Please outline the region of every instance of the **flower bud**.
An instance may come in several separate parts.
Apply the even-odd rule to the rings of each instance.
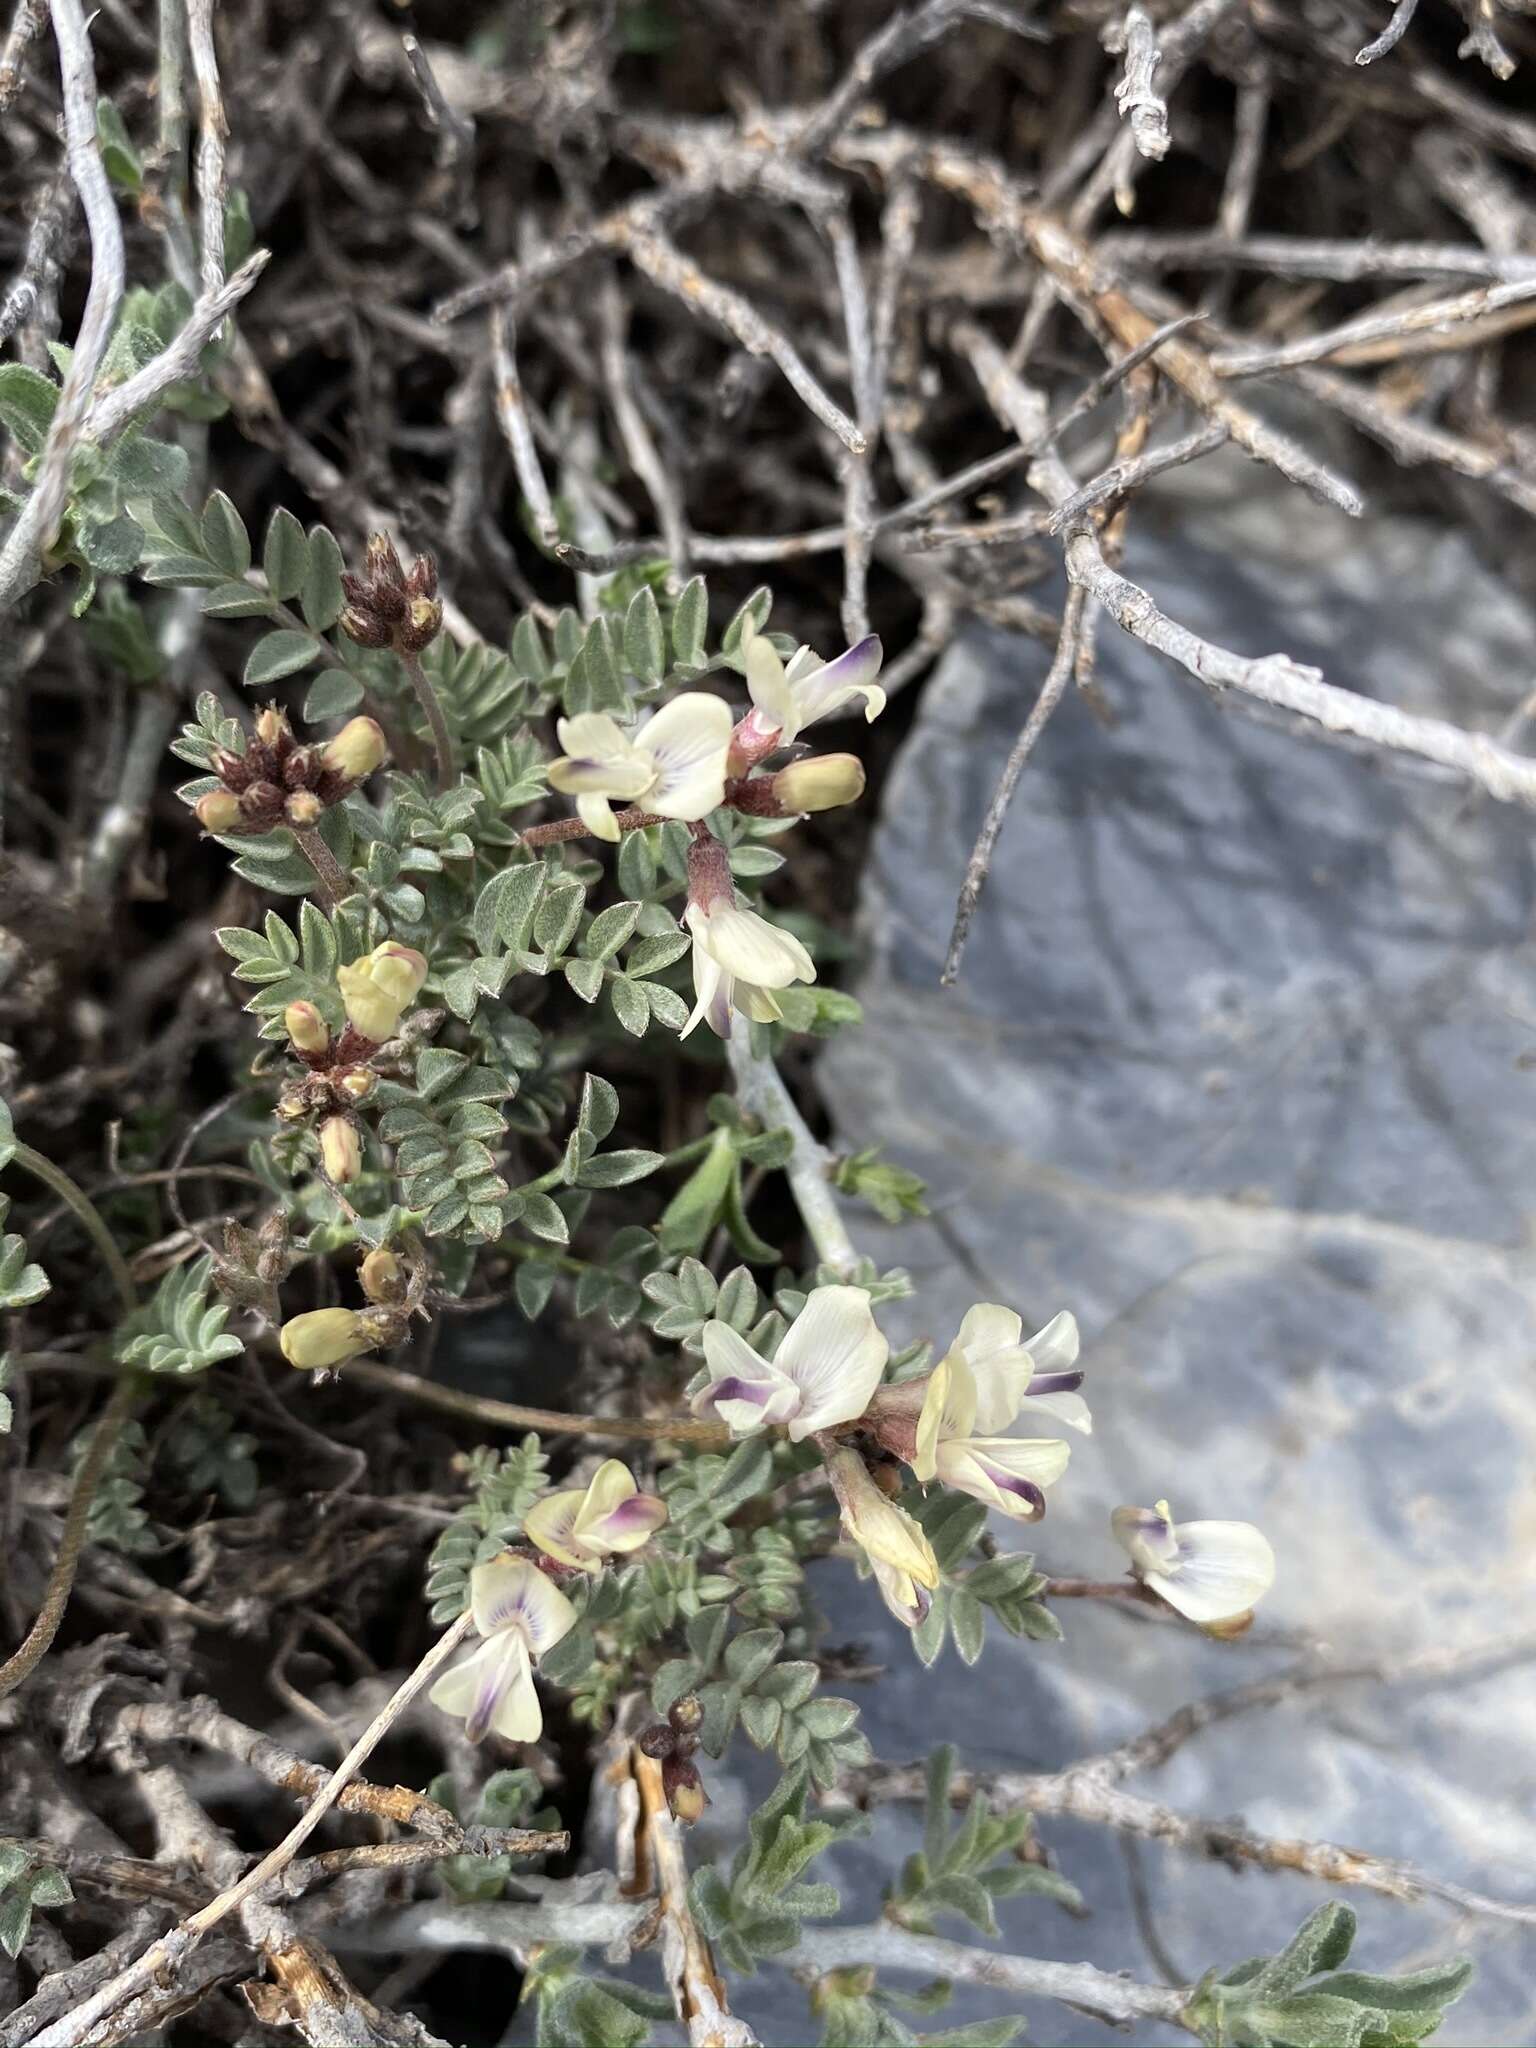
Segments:
[[[315,826],[325,807],[317,795],[307,789],[301,789],[289,794],[284,803],[284,815],[288,823],[302,830]]]
[[[377,1084],[377,1076],[368,1069],[356,1068],[343,1075],[337,1085],[353,1102],[363,1102],[373,1093]]]
[[[858,758],[850,754],[828,754],[797,761],[778,771],[772,778],[774,794],[785,811],[798,813],[817,812],[853,803],[862,796],[866,783],[865,771]]]
[[[280,1333],[280,1347],[286,1360],[296,1369],[325,1370],[373,1348],[380,1338],[365,1317],[354,1310],[338,1307],[304,1313],[283,1323]]]
[[[362,1168],[361,1140],[356,1129],[345,1117],[328,1118],[321,1126],[319,1135],[322,1165],[329,1179],[337,1185],[345,1185],[354,1181],[360,1176]]]
[[[352,780],[361,780],[379,768],[387,757],[387,747],[383,731],[375,720],[361,716],[351,719],[323,749],[321,760],[328,770]]]
[[[406,651],[419,652],[431,643],[441,631],[443,618],[443,607],[440,600],[422,597],[411,600],[406,620],[396,630],[399,645]]]
[[[359,1280],[364,1293],[370,1301],[385,1305],[396,1303],[403,1297],[405,1282],[404,1270],[397,1256],[386,1248],[375,1248],[363,1259],[359,1271]]]
[[[395,545],[386,533],[373,533],[366,543],[364,574],[369,581],[388,589],[404,589],[406,580],[403,565]]]
[[[268,705],[258,715],[255,722],[255,735],[263,745],[276,746],[291,730],[286,714],[275,705]]]
[[[388,626],[354,606],[349,606],[341,613],[340,626],[354,642],[366,648],[381,649],[389,645],[391,636]]]
[[[702,1704],[696,1694],[688,1693],[681,1696],[670,1708],[668,1718],[671,1728],[679,1734],[693,1734],[701,1727],[704,1716]]]
[[[701,1818],[709,1802],[696,1766],[689,1762],[671,1758],[662,1765],[663,1785],[672,1814],[679,1823],[691,1826]]]
[[[227,835],[238,832],[244,818],[239,799],[227,790],[211,791],[199,798],[194,807],[194,813],[204,830],[213,834]]]
[[[676,1736],[671,1728],[662,1722],[648,1726],[637,1738],[637,1746],[642,1754],[654,1760],[664,1760],[672,1756],[676,1748]]]
[[[329,1049],[331,1034],[324,1017],[315,1005],[307,1001],[295,1001],[287,1006],[284,1012],[284,1024],[293,1045],[299,1052],[314,1055],[323,1054]]]

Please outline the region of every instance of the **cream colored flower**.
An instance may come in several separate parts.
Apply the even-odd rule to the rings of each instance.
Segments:
[[[504,1554],[474,1568],[470,1575],[471,1609],[483,1644],[466,1660],[446,1673],[431,1689],[429,1700],[447,1713],[465,1718],[465,1735],[473,1743],[491,1730],[509,1741],[535,1742],[542,1731],[542,1711],[531,1673],[541,1657],[570,1631],[578,1617],[569,1600],[529,1561]]]
[[[737,1436],[774,1424],[785,1425],[792,1442],[862,1416],[879,1382],[888,1356],[888,1343],[874,1322],[869,1293],[857,1287],[834,1285],[815,1288],[771,1360],[765,1359],[728,1323],[715,1318],[703,1325],[702,1344],[711,1380],[693,1399],[694,1413],[723,1421]]]
[[[337,981],[350,1024],[363,1036],[379,1044],[395,1036],[402,1014],[420,991],[429,969],[426,957],[417,950],[386,940],[370,953],[337,969]]]
[[[907,1628],[916,1629],[925,1620],[932,1605],[932,1593],[908,1573],[890,1565],[878,1558],[870,1557],[869,1561],[876,1584],[888,1611]]]
[[[697,821],[722,804],[732,724],[730,708],[720,699],[703,692],[683,692],[661,708],[630,737],[607,713],[584,713],[558,721],[557,732],[566,759],[554,762],[548,772],[552,788],[576,797],[576,809],[587,828],[600,838],[616,843],[621,836],[609,806],[610,800],[639,805],[661,816]]]
[[[598,1467],[587,1487],[554,1492],[537,1501],[524,1518],[524,1534],[547,1555],[571,1567],[596,1572],[608,1555],[638,1550],[669,1519],[666,1504],[659,1497],[640,1491],[627,1466],[611,1458]]]
[[[325,1371],[377,1347],[384,1339],[366,1312],[337,1307],[303,1313],[284,1322],[280,1332],[280,1349],[289,1363],[297,1369]]]
[[[881,1491],[870,1475],[862,1455],[850,1448],[839,1448],[826,1457],[826,1469],[838,1502],[844,1531],[867,1555],[889,1610],[911,1628],[916,1626],[928,1609],[924,1595],[939,1586],[941,1572],[929,1541],[919,1524]]]
[[[1167,1500],[1160,1500],[1153,1509],[1122,1507],[1112,1513],[1112,1531],[1143,1582],[1175,1609],[1203,1627],[1247,1615],[1273,1583],[1276,1567],[1272,1548],[1260,1530],[1246,1522],[1206,1521],[1175,1525]]]
[[[1025,1345],[1019,1316],[998,1304],[980,1304],[969,1310],[953,1345],[928,1380],[910,1462],[919,1480],[940,1479],[1015,1519],[1036,1520],[1045,1512],[1044,1489],[1062,1476],[1070,1457],[1069,1445],[1055,1439],[1002,1436],[1024,1410],[1033,1408],[1086,1432],[1092,1419],[1077,1390],[1083,1375],[1075,1367],[1079,1338],[1075,1319],[1064,1311]]]
[[[731,1036],[733,1014],[740,1013],[755,1022],[776,1022],[783,1013],[772,992],[798,981],[814,982],[817,972],[807,950],[793,935],[730,898],[717,897],[710,906],[690,900],[683,917],[693,935],[693,974],[697,1002],[680,1036],[687,1037],[703,1018],[722,1039]]]
[[[879,636],[868,635],[831,662],[824,662],[807,646],[802,646],[786,665],[765,635],[753,633],[741,650],[754,711],[748,716],[754,737],[776,735],[776,745],[790,745],[810,724],[843,710],[856,700],[862,699],[866,721],[871,723],[885,707],[886,695],[875,683],[884,654]]]

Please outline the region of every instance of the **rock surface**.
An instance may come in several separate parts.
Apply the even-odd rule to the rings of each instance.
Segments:
[[[947,1341],[971,1300],[1008,1301],[1037,1324],[1064,1305],[1080,1316],[1096,1423],[1037,1531],[1004,1533],[1054,1570],[1115,1574],[1108,1509],[1169,1496],[1178,1515],[1253,1518],[1273,1539],[1281,1573],[1254,1639],[1232,1647],[1086,1602],[1054,1649],[992,1637],[976,1672],[947,1659],[924,1681],[872,1599],[837,1620],[879,1641],[894,1672],[865,1699],[865,1725],[883,1757],[922,1755],[942,1728],[976,1764],[1050,1769],[1118,1742],[1187,1700],[1283,1667],[1303,1644],[1351,1661],[1514,1637],[1536,1616],[1536,1181],[1536,1103],[1531,818],[1423,773],[1272,726],[1214,698],[1105,624],[1099,664],[1115,727],[1067,699],[1019,785],[957,990],[937,986],[964,862],[1003,759],[1045,672],[1047,650],[999,635],[967,638],[942,663],[888,787],[864,895],[866,1028],[832,1047],[821,1072],[848,1146],[877,1142],[928,1180],[933,1220],[898,1232],[861,1216],[860,1243],[914,1273],[919,1297],[887,1315],[893,1333]],[[1284,649],[1344,684],[1494,732],[1532,686],[1532,618],[1481,571],[1461,537],[1410,521],[1335,521],[1233,459],[1138,513],[1126,567],[1179,620],[1249,654]],[[1209,1732],[1134,1786],[1185,1812],[1364,1847],[1508,1900],[1536,1903],[1536,1714],[1528,1666],[1441,1684],[1343,1685]],[[1029,1899],[1006,1908],[1010,1947],[1157,1976],[1145,1924],[1183,1974],[1280,1945],[1326,1889],[1141,1846],[1136,1879],[1117,1839],[1051,1823],[1045,1836],[1094,1909],[1086,1922]],[[1439,2038],[1465,2047],[1536,2040],[1536,1929],[1355,1893],[1362,1968],[1475,1952],[1480,1975]],[[1037,2006],[1032,2041],[1080,2043],[1088,2024]],[[848,1858],[850,1913],[876,1906],[875,1858]],[[882,1814],[880,1844],[907,1841],[911,1817]],[[1011,2006],[968,1992],[950,2020]]]

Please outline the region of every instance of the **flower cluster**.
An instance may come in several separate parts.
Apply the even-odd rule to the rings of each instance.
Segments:
[[[783,1015],[774,991],[815,979],[815,966],[801,942],[739,902],[726,850],[702,822],[723,803],[754,816],[787,817],[856,801],[864,789],[864,770],[849,754],[794,760],[774,772],[754,773],[773,754],[793,745],[806,727],[862,699],[868,720],[878,715],[886,699],[875,683],[883,654],[878,638],[870,635],[828,664],[803,646],[787,665],[769,639],[747,627],[739,650],[754,708],[738,722],[722,700],[706,692],[684,691],[629,733],[607,713],[583,713],[557,721],[563,757],[548,770],[552,787],[573,797],[585,828],[608,842],[618,842],[623,828],[668,818],[692,825],[685,920],[692,938],[696,1003],[682,1036],[705,1020],[720,1037],[729,1036],[734,1015],[769,1023]],[[616,816],[612,803],[632,807]]]
[[[283,1090],[276,1113],[286,1123],[319,1117],[318,1133],[322,1165],[329,1181],[340,1187],[358,1179],[362,1169],[362,1137],[355,1110],[373,1094],[378,1079],[372,1062],[384,1044],[398,1032],[404,1011],[418,995],[429,968],[424,954],[393,941],[385,941],[360,959],[337,968],[337,985],[348,1024],[336,1035],[315,1003],[296,999],[283,1012],[290,1050],[305,1072]]]
[[[302,830],[314,827],[325,809],[339,801],[387,761],[388,751],[383,731],[371,717],[353,717],[330,741],[318,746],[304,746],[296,739],[285,713],[271,704],[258,715],[243,752],[221,751],[210,763],[222,786],[197,798],[193,811],[206,832],[223,835],[257,835],[283,824]]]
[[[706,1322],[701,1337],[709,1377],[694,1398],[694,1412],[720,1421],[738,1435],[777,1425],[795,1442],[860,1425],[875,1447],[905,1463],[920,1483],[938,1479],[1017,1519],[1037,1519],[1045,1510],[1044,1490],[1065,1471],[1070,1447],[1062,1441],[1002,1435],[1025,1410],[1039,1411],[1082,1431],[1092,1427],[1077,1368],[1078,1334],[1075,1319],[1063,1312],[1026,1344],[1019,1316],[998,1305],[981,1304],[969,1312],[953,1345],[932,1373],[896,1386],[881,1385],[889,1351],[865,1290],[847,1285],[817,1287],[769,1360],[762,1357],[728,1323]],[[911,1626],[921,1620],[939,1572],[920,1525],[881,1491],[860,1451],[822,1445],[845,1530],[868,1555],[887,1605]]]
[[[635,1552],[667,1522],[667,1506],[658,1497],[641,1492],[628,1469],[617,1460],[604,1461],[586,1487],[545,1495],[524,1516],[523,1532],[544,1558],[507,1551],[474,1567],[470,1574],[470,1606],[482,1646],[438,1680],[428,1697],[445,1712],[464,1718],[467,1739],[477,1741],[491,1731],[510,1741],[534,1742],[542,1731],[542,1711],[532,1676],[537,1663],[577,1624],[577,1609],[551,1576],[563,1569],[586,1575],[600,1571],[610,1557]]]
[[[342,575],[342,586],[347,602],[340,621],[343,630],[359,645],[375,649],[390,647],[401,654],[416,654],[429,645],[442,629],[443,607],[439,597],[436,563],[431,553],[420,554],[407,573],[393,542],[385,535],[376,533],[368,540],[363,573]]]

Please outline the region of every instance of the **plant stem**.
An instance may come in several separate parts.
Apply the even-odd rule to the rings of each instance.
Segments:
[[[383,1391],[398,1394],[460,1418],[510,1429],[533,1429],[548,1434],[605,1436],[634,1441],[667,1440],[723,1449],[730,1441],[729,1432],[721,1425],[686,1416],[645,1419],[561,1413],[469,1395],[372,1361],[354,1360],[344,1368],[346,1378]]]
[[[126,1373],[120,1379],[99,1422],[71,1493],[59,1546],[37,1616],[24,1641],[0,1669],[0,1698],[22,1684],[51,1646],[63,1616],[72,1586],[97,1488],[136,1398],[135,1384]],[[11,1160],[45,1185],[69,1208],[100,1253],[119,1295],[124,1316],[137,1308],[137,1291],[129,1268],[94,1204],[66,1173],[33,1147],[17,1142]]]
[[[88,1451],[75,1480],[58,1549],[38,1613],[24,1641],[0,1669],[0,1699],[23,1683],[52,1646],[68,1602],[97,1489],[136,1398],[136,1387],[126,1372],[120,1379],[97,1426]]]
[[[417,652],[397,650],[419,705],[427,720],[432,736],[436,759],[437,787],[440,793],[452,788],[455,778],[453,744],[442,708],[433,685],[426,673]]]
[[[595,836],[580,817],[572,816],[535,825],[524,830],[520,836],[521,844],[527,847],[537,847]],[[614,822],[621,833],[665,824],[669,820],[636,807],[631,807],[614,814]]]
[[[335,911],[352,891],[350,879],[315,827],[291,827],[297,843],[314,870],[323,902],[328,910]]]
[[[831,1157],[811,1133],[771,1059],[753,1054],[748,1035],[740,1020],[725,1044],[742,1108],[761,1118],[766,1129],[787,1128],[793,1140],[793,1151],[785,1171],[805,1225],[821,1261],[845,1276],[858,1265],[858,1254],[846,1228],[830,1183]]]
[[[41,1181],[64,1202],[91,1238],[100,1253],[119,1295],[125,1315],[133,1313],[138,1301],[136,1287],[126,1262],[95,1206],[73,1180],[50,1160],[26,1144],[16,1142],[11,1161]]]

